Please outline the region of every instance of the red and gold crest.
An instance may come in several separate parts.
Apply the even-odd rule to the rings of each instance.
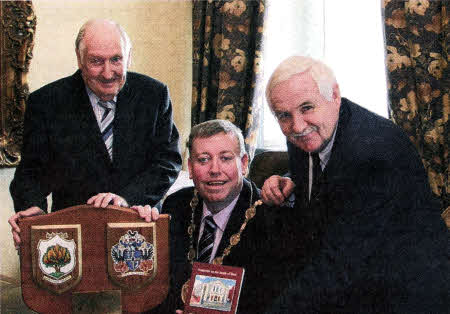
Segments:
[[[107,223],[107,247],[108,273],[112,282],[117,285],[130,290],[138,289],[151,283],[156,274],[157,266],[156,232],[155,223]]]

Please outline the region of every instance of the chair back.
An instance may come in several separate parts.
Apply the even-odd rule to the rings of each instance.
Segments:
[[[286,174],[289,170],[288,160],[288,153],[285,151],[264,151],[254,156],[252,161],[250,165],[249,175],[249,179],[252,180],[260,189],[263,185],[265,180],[272,175],[278,175],[282,176]]]

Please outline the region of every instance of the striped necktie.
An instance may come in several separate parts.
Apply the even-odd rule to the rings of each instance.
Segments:
[[[100,127],[102,138],[104,142],[111,160],[112,160],[112,155],[113,135],[113,131],[114,111],[108,105],[108,103],[100,100],[99,99],[98,104],[104,111],[101,120]]]
[[[205,263],[209,263],[213,249],[214,242],[215,238],[215,233],[217,226],[212,216],[207,216],[204,220],[204,227],[203,232],[198,245],[198,250],[197,261]]]

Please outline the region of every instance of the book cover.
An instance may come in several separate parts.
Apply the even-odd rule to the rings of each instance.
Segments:
[[[204,263],[194,262],[188,290],[184,311],[185,314],[210,313],[236,313],[244,275],[245,268]]]

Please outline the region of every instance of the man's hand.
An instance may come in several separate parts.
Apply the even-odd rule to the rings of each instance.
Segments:
[[[87,204],[92,205],[95,207],[100,208],[104,208],[109,205],[111,204],[112,205],[124,207],[129,207],[129,206],[126,200],[120,196],[109,192],[107,193],[100,193],[88,199]]]
[[[131,207],[131,208],[135,210],[139,213],[139,216],[145,220],[147,222],[155,221],[158,220],[159,216],[159,212],[157,208],[151,208],[151,206],[149,205],[142,206],[140,205],[135,205]]]
[[[46,214],[43,210],[36,206],[34,206],[22,211],[18,212],[9,218],[8,222],[11,226],[11,229],[15,247],[17,248],[18,250],[21,243],[20,234],[20,229],[17,223],[20,219],[21,218],[26,217],[30,217],[32,216]]]
[[[282,177],[277,175],[274,175],[265,180],[264,185],[263,185],[261,194],[263,202],[268,205],[272,205],[274,204],[278,206],[282,204],[290,195],[293,191],[295,187],[294,182],[290,178],[286,177]]]

